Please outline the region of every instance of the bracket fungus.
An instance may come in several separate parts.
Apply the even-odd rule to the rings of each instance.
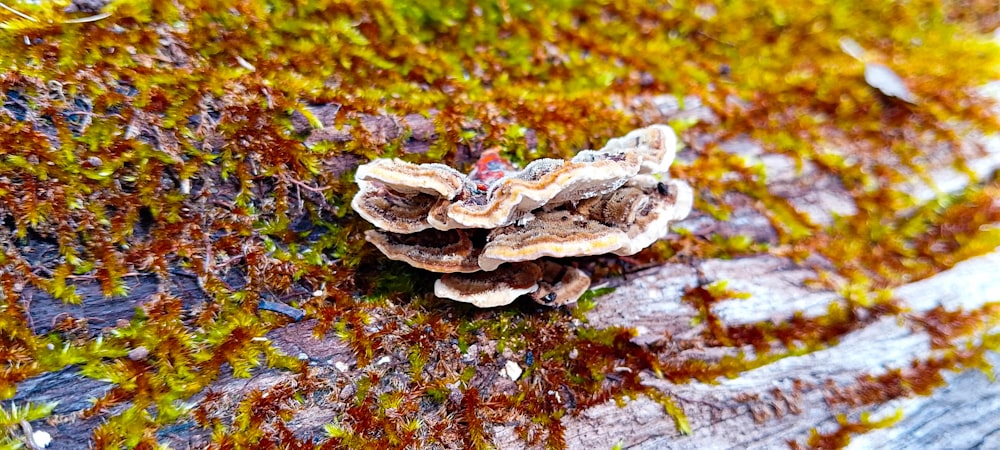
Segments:
[[[488,308],[508,304],[524,294],[541,304],[556,306],[575,302],[590,286],[590,276],[579,269],[549,259],[607,254],[632,255],[667,235],[670,222],[685,218],[692,208],[693,190],[683,181],[671,179],[667,173],[676,153],[676,137],[672,129],[664,125],[653,125],[610,140],[601,150],[583,150],[570,160],[538,159],[519,169],[500,157],[496,150],[486,151],[468,176],[442,164],[414,164],[396,159],[379,159],[360,166],[355,177],[360,189],[350,204],[359,214],[379,229],[367,231],[365,237],[389,258],[444,275],[435,283],[435,295]]]

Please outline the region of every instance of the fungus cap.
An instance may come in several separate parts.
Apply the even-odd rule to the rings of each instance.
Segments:
[[[649,201],[637,213],[633,222],[627,226],[626,232],[628,237],[620,248],[613,252],[617,255],[622,256],[635,254],[668,235],[670,223],[685,218],[690,212],[693,205],[693,189],[686,183],[679,180],[668,180],[658,183],[649,196]]]
[[[537,303],[548,306],[560,306],[574,303],[589,289],[591,282],[589,275],[585,272],[575,267],[560,264],[547,260],[539,262],[543,272],[542,279],[539,283],[539,288],[531,294],[531,298]]]
[[[414,234],[403,234],[389,233],[377,230],[368,230],[365,234],[366,240],[374,245],[390,259],[405,262],[415,267],[438,273],[467,273],[481,270],[478,264],[479,249],[474,247],[472,242],[463,230],[440,231],[436,230],[428,230]]]
[[[613,252],[620,248],[628,238],[625,232],[566,210],[536,213],[534,219],[523,225],[511,225],[495,229],[488,235],[486,244],[479,258],[479,265],[486,271],[494,270],[504,262],[532,261],[546,256],[553,257],[570,257],[596,255]]]
[[[360,185],[376,181],[381,183],[394,191],[405,194],[416,193],[421,193],[444,197],[448,199],[454,198],[461,190],[465,181],[465,176],[460,172],[446,165],[437,163],[423,164],[414,164],[395,158],[391,159],[383,158],[359,166],[355,174],[355,180]]]
[[[361,184],[359,192],[352,199],[351,206],[358,214],[378,228],[395,233],[407,234],[421,231],[433,227],[426,218],[437,200],[433,195],[422,193],[414,193],[404,194],[393,190],[377,182]]]
[[[659,124],[631,131],[624,136],[610,139],[603,149],[607,150],[616,149],[625,149],[637,153],[641,159],[641,168],[639,172],[643,174],[666,173],[675,158],[677,149],[677,137],[672,128],[666,125]]]
[[[479,228],[495,228],[513,223],[526,213],[548,204],[555,204],[582,199],[609,192],[621,186],[638,173],[640,162],[639,156],[625,152],[615,152],[620,158],[606,157],[602,154],[589,160],[568,163],[560,160],[544,159],[534,161],[519,172],[501,178],[489,186],[484,198],[475,196],[454,203],[447,208],[447,215],[450,220],[462,227]]]
[[[538,281],[543,273],[541,268],[535,263],[528,262],[522,263],[505,265],[492,272],[481,272],[465,274],[454,273],[445,275],[435,282],[434,291],[435,295],[439,297],[472,304],[478,307],[483,308],[507,305],[523,295],[532,293],[538,289]]]

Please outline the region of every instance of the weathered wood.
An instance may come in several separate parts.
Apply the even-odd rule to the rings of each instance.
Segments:
[[[883,318],[849,334],[832,347],[800,356],[789,357],[714,384],[694,383],[675,385],[648,375],[644,382],[671,396],[684,410],[694,433],[684,437],[661,405],[648,398],[634,399],[621,408],[613,401],[564,419],[569,448],[609,448],[615,445],[638,449],[695,448],[785,448],[789,442],[805,443],[813,429],[825,434],[836,430],[838,413],[857,423],[861,412],[870,412],[873,419],[892,416],[901,410],[903,418],[893,426],[854,437],[852,448],[996,448],[1000,443],[1000,391],[995,381],[997,368],[988,375],[974,371],[944,374],[947,384],[929,396],[900,398],[883,404],[858,407],[830,404],[838,391],[857,385],[859,375],[877,376],[893,369],[907,369],[913,360],[925,360],[935,355],[928,332],[904,326],[895,318]],[[809,318],[824,315],[832,303],[845,303],[835,292],[807,287],[817,273],[783,258],[767,255],[731,260],[708,260],[662,266],[628,276],[587,315],[592,325],[636,327],[638,334],[632,341],[641,344],[694,340],[706,326],[696,322],[696,310],[680,299],[687,288],[725,280],[729,290],[749,293],[751,298],[722,301],[712,309],[725,325],[787,320],[797,313]],[[965,261],[942,273],[895,289],[893,294],[914,313],[929,311],[939,306],[948,311],[975,310],[990,302],[1000,301],[1000,277],[995,276],[1000,263],[1000,249],[992,253]],[[842,215],[857,212],[852,200],[833,176],[818,174],[808,163],[798,171],[788,157],[766,154],[750,140],[738,140],[724,146],[729,151],[760,160],[765,166],[771,191],[786,198],[818,224],[830,224],[834,214]],[[915,175],[903,188],[921,202],[932,201],[937,192],[958,192],[971,182],[987,178],[1000,167],[1000,137],[990,136],[970,141],[970,148],[981,150],[969,163],[973,178],[946,165],[930,173],[936,190]],[[763,242],[773,235],[768,222],[751,208],[738,208],[726,224],[696,213],[678,225],[693,231],[710,230],[728,235],[750,235]],[[691,357],[710,359],[743,351],[752,354],[752,348],[707,349],[684,350]],[[511,428],[496,429],[497,444],[502,448],[522,448]],[[989,356],[995,365],[1000,357]]]
[[[650,376],[645,381],[673,397],[685,409],[694,434],[682,437],[659,404],[642,397],[619,409],[613,401],[565,421],[570,448],[607,448],[617,443],[638,448],[781,448],[789,439],[803,443],[813,427],[826,432],[834,431],[838,412],[856,420],[861,411],[872,411],[876,417],[891,415],[901,408],[904,419],[892,428],[874,431],[857,441],[873,443],[856,448],[905,448],[910,445],[926,448],[994,448],[1000,437],[1000,421],[975,419],[997,416],[1000,411],[1000,390],[984,374],[972,371],[948,375],[949,385],[928,397],[907,398],[872,407],[853,408],[829,405],[827,399],[834,395],[831,389],[849,387],[860,374],[880,374],[895,368],[906,368],[913,359],[934,354],[928,333],[901,326],[895,318],[884,318],[846,336],[836,346],[801,356],[789,357],[716,384],[690,383],[677,386]],[[740,285],[752,285],[755,296],[745,300],[730,300],[719,305],[729,323],[739,323],[752,316],[788,317],[797,310],[825,311],[824,305],[837,297],[821,293],[806,293],[794,285],[805,273],[788,262],[782,266],[770,257],[731,261],[711,261],[700,264],[709,279],[731,279],[730,287],[738,290]],[[690,275],[674,267],[652,269],[606,296],[589,317],[596,326],[640,324],[648,329],[637,340],[648,341],[689,327],[694,311],[680,303],[680,288],[691,281]],[[959,264],[935,276],[897,289],[895,294],[915,312],[930,310],[940,305],[949,310],[971,310],[1000,299],[1000,279],[994,275],[1000,264],[1000,250]],[[949,427],[963,437],[959,441],[931,435]],[[649,286],[669,287],[650,295]],[[503,441],[501,447],[517,447],[516,441]],[[510,436],[501,430],[500,437]]]
[[[837,390],[850,388],[860,375],[907,368],[911,361],[935,355],[928,332],[907,327],[890,317],[851,332],[832,347],[799,356],[791,356],[715,384],[691,383],[676,385],[644,373],[645,382],[673,398],[686,413],[694,434],[683,437],[660,405],[647,398],[636,398],[620,408],[613,401],[564,418],[569,448],[609,448],[617,444],[637,448],[784,448],[788,441],[804,442],[814,428],[826,433],[835,429],[837,413],[856,421],[861,412],[872,411],[875,417],[891,416],[901,409],[904,418],[894,426],[852,438],[856,448],[996,448],[1000,443],[1000,393],[995,382],[974,371],[946,375],[948,385],[925,397],[902,398],[881,405],[854,407],[830,403]],[[602,298],[587,316],[591,325],[635,327],[639,344],[697,340],[705,325],[693,323],[698,311],[680,299],[686,288],[726,280],[730,290],[752,294],[749,299],[721,301],[713,310],[725,325],[786,320],[798,312],[810,318],[825,314],[831,304],[843,301],[835,292],[808,287],[807,281],[817,275],[811,269],[776,256],[760,256],[731,260],[706,260],[664,265],[612,281],[617,291]],[[994,251],[934,276],[896,289],[895,296],[917,313],[940,306],[950,311],[975,309],[1000,299],[1000,251]],[[44,429],[54,435],[53,448],[81,448],[106,414],[83,420],[73,418],[109,389],[109,384],[79,376],[75,370],[63,370],[20,383],[15,401],[61,401],[55,412],[58,420]],[[833,213],[850,214],[855,208],[834,178],[817,176],[808,166],[799,171],[784,157],[764,154],[749,141],[736,141],[727,148],[751,158],[762,158],[774,192],[789,198],[819,224],[830,223]],[[36,332],[48,331],[60,314],[92,317],[90,333],[132,316],[132,312],[155,291],[157,279],[137,279],[127,298],[106,301],[96,286],[83,283],[84,306],[66,306],[36,291],[30,311]],[[313,375],[330,380],[332,390],[349,398],[351,375],[341,369],[353,366],[350,349],[333,337],[317,340],[309,336],[310,322],[286,326],[268,335],[286,353],[310,360]],[[680,224],[696,233],[708,230],[773,242],[775,234],[765,218],[748,205],[737,209],[729,222],[719,223],[699,213]],[[428,119],[409,116],[399,121],[368,117],[359,124],[381,138],[392,139],[410,133],[405,151],[420,152],[436,137]],[[248,391],[294,380],[294,376],[279,370],[261,369],[250,380],[223,375],[209,389],[226,394],[226,401],[234,404]],[[159,439],[177,448],[198,448],[210,441],[210,432],[187,421],[161,431]],[[332,417],[319,401],[311,404],[288,425],[300,436],[319,436]],[[1000,138],[982,141],[986,152],[971,162],[976,174],[983,177],[1000,167]],[[948,168],[934,173],[941,189],[954,192],[969,182],[969,178]],[[195,280],[181,277],[168,283],[190,308],[198,292]],[[524,444],[509,427],[494,428],[494,443],[500,448],[521,448]],[[750,348],[683,349],[683,354],[710,360]],[[349,135],[344,129],[328,125],[310,138],[335,141]],[[348,156],[330,163],[332,168],[346,169],[357,162]],[[927,188],[914,180],[913,189],[919,199],[930,200]],[[336,110],[314,111],[324,124],[332,123]]]

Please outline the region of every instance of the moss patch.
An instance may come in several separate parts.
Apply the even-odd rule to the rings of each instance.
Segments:
[[[0,13],[0,247],[0,397],[11,398],[23,380],[70,366],[113,387],[85,413],[106,418],[92,433],[95,446],[150,446],[191,411],[217,447],[268,445],[269,439],[314,446],[287,427],[295,412],[334,392],[304,362],[278,351],[263,336],[290,323],[287,317],[258,309],[261,300],[288,303],[316,321],[315,334],[345,340],[357,357],[352,394],[339,406],[319,445],[357,447],[463,442],[468,447],[486,447],[489,425],[513,421],[524,439],[558,449],[565,444],[560,417],[611,399],[648,394],[686,427],[682,413],[667,396],[640,384],[641,371],[679,383],[735,375],[795,351],[781,344],[820,348],[874,317],[902,314],[881,291],[935,273],[999,245],[996,177],[923,206],[898,186],[942,166],[966,170],[967,135],[1000,131],[992,102],[977,93],[977,87],[1000,76],[1000,52],[988,36],[997,25],[996,12],[981,2],[840,2],[816,5],[793,1],[706,3],[486,2],[214,2],[115,0],[100,7],[56,2],[6,2]],[[600,270],[601,275],[620,273],[622,264],[656,264],[682,257],[721,257],[772,252],[803,259],[817,253],[830,261],[850,305],[818,319],[725,328],[711,317],[711,302],[729,293],[700,288],[687,296],[713,324],[706,345],[751,345],[762,354],[711,361],[680,359],[672,348],[633,345],[630,330],[588,328],[581,311],[542,311],[526,305],[482,312],[428,298],[424,274],[385,261],[363,242],[364,223],[349,211],[351,164],[381,155],[462,165],[483,149],[499,145],[513,160],[566,156],[637,127],[666,120],[681,128],[691,156],[672,170],[697,188],[697,208],[722,219],[732,212],[734,195],[749,200],[776,228],[772,245],[743,237],[686,235]],[[857,202],[859,213],[820,227],[769,188],[761,163],[726,151],[722,143],[746,135],[762,143],[764,150],[835,177]],[[99,324],[72,313],[41,327],[33,321],[32,298],[84,304],[91,298],[127,296],[137,277],[158,287],[127,320]],[[188,404],[223,374],[248,377],[264,366],[295,372],[297,383],[267,387],[244,396],[226,420],[212,420],[213,396]],[[863,63],[840,50],[844,36],[860,43],[869,59],[900,74],[917,103],[886,96],[865,83]],[[936,314],[922,319],[942,349],[995,314],[965,319]],[[656,106],[670,100],[699,99],[715,120],[690,121]],[[962,354],[917,366],[921,380],[943,370],[981,365],[980,353]],[[526,370],[518,381],[491,388],[507,359]]]

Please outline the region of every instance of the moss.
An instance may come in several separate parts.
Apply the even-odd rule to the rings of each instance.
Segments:
[[[0,407],[0,447],[13,449],[22,448],[26,442],[34,438],[29,436],[31,428],[24,425],[30,422],[48,418],[58,403],[49,403],[37,405],[32,403],[20,404],[10,403],[8,408]]]
[[[256,310],[259,300],[290,299],[317,321],[316,336],[334,334],[348,343],[364,376],[352,403],[340,409],[321,446],[360,447],[372,439],[391,447],[456,441],[484,447],[487,425],[515,421],[524,440],[559,448],[565,441],[560,418],[609,400],[645,395],[661,403],[685,431],[682,406],[640,382],[641,371],[678,383],[715,380],[821,347],[879,317],[898,316],[931,331],[935,347],[950,353],[944,362],[919,361],[908,395],[929,393],[941,371],[980,366],[993,345],[965,352],[960,339],[996,316],[992,310],[910,317],[893,304],[887,290],[992,250],[999,243],[996,177],[921,206],[898,185],[945,165],[965,171],[966,136],[999,131],[993,102],[977,94],[977,87],[1000,76],[1000,53],[989,36],[997,24],[995,12],[979,2],[842,2],[828,5],[786,1],[658,4],[646,2],[385,2],[325,1],[304,5],[284,1],[230,3],[158,0],[146,3],[112,1],[97,15],[67,12],[64,2],[14,2],[0,14],[0,205],[0,362],[0,398],[10,398],[27,378],[75,365],[87,377],[110,380],[112,388],[87,412],[107,419],[94,433],[95,447],[158,445],[158,432],[185,414],[184,402],[207,389],[223,373],[248,377],[266,365],[299,374],[300,384],[248,393],[225,421],[209,394],[193,410],[199,426],[212,430],[215,447],[265,446],[276,438],[303,445],[285,426],[299,396],[314,392],[307,367],[259,338],[288,320]],[[719,234],[681,236],[631,258],[599,265],[600,276],[683,258],[722,258],[771,252],[804,260],[817,253],[836,265],[818,283],[838,289],[848,300],[816,318],[795,317],[786,322],[725,326],[712,316],[711,303],[736,294],[703,285],[685,296],[708,325],[704,345],[754,347],[755,356],[729,355],[711,362],[682,358],[665,346],[640,347],[631,342],[632,330],[574,325],[600,297],[587,297],[575,311],[543,311],[526,304],[499,311],[478,311],[428,298],[424,274],[386,262],[363,243],[364,224],[350,212],[351,162],[385,155],[462,165],[483,148],[498,146],[515,160],[565,156],[641,125],[671,119],[692,146],[672,172],[698,188],[696,208],[723,219],[735,210],[738,196],[772,222],[778,236],[775,243]],[[744,135],[761,142],[765,153],[785,155],[841,182],[858,205],[859,213],[822,227],[769,189],[761,163],[723,150],[724,141]],[[66,317],[43,336],[30,323],[30,292],[78,304],[86,281],[96,281],[105,297],[126,295],[131,274],[153,274],[163,287],[130,321],[97,330],[86,319]],[[840,51],[844,35],[859,41],[871,59],[898,72],[918,101],[912,104],[882,95],[864,82],[864,64]],[[434,139],[418,152],[408,152],[421,137],[373,125],[373,117],[425,116]],[[666,117],[653,105],[664,96],[696,97],[717,120]],[[510,357],[527,369],[509,392],[489,392],[484,388]],[[171,283],[179,276],[193,280],[204,304],[186,307]],[[387,377],[373,362],[390,355],[406,379]],[[127,353],[141,346],[150,352],[145,359],[131,360]],[[315,137],[335,130],[349,137],[324,141]],[[418,412],[436,421],[413,421]]]
[[[845,448],[850,442],[850,436],[854,434],[862,434],[877,429],[889,427],[899,421],[902,417],[902,412],[898,411],[894,416],[890,416],[877,420],[872,420],[867,412],[861,414],[857,422],[852,422],[844,415],[837,415],[838,428],[835,432],[828,434],[820,433],[814,429],[810,431],[810,436],[807,441],[808,447],[814,449],[836,449]],[[802,448],[796,442],[790,442],[790,447],[794,449]]]

